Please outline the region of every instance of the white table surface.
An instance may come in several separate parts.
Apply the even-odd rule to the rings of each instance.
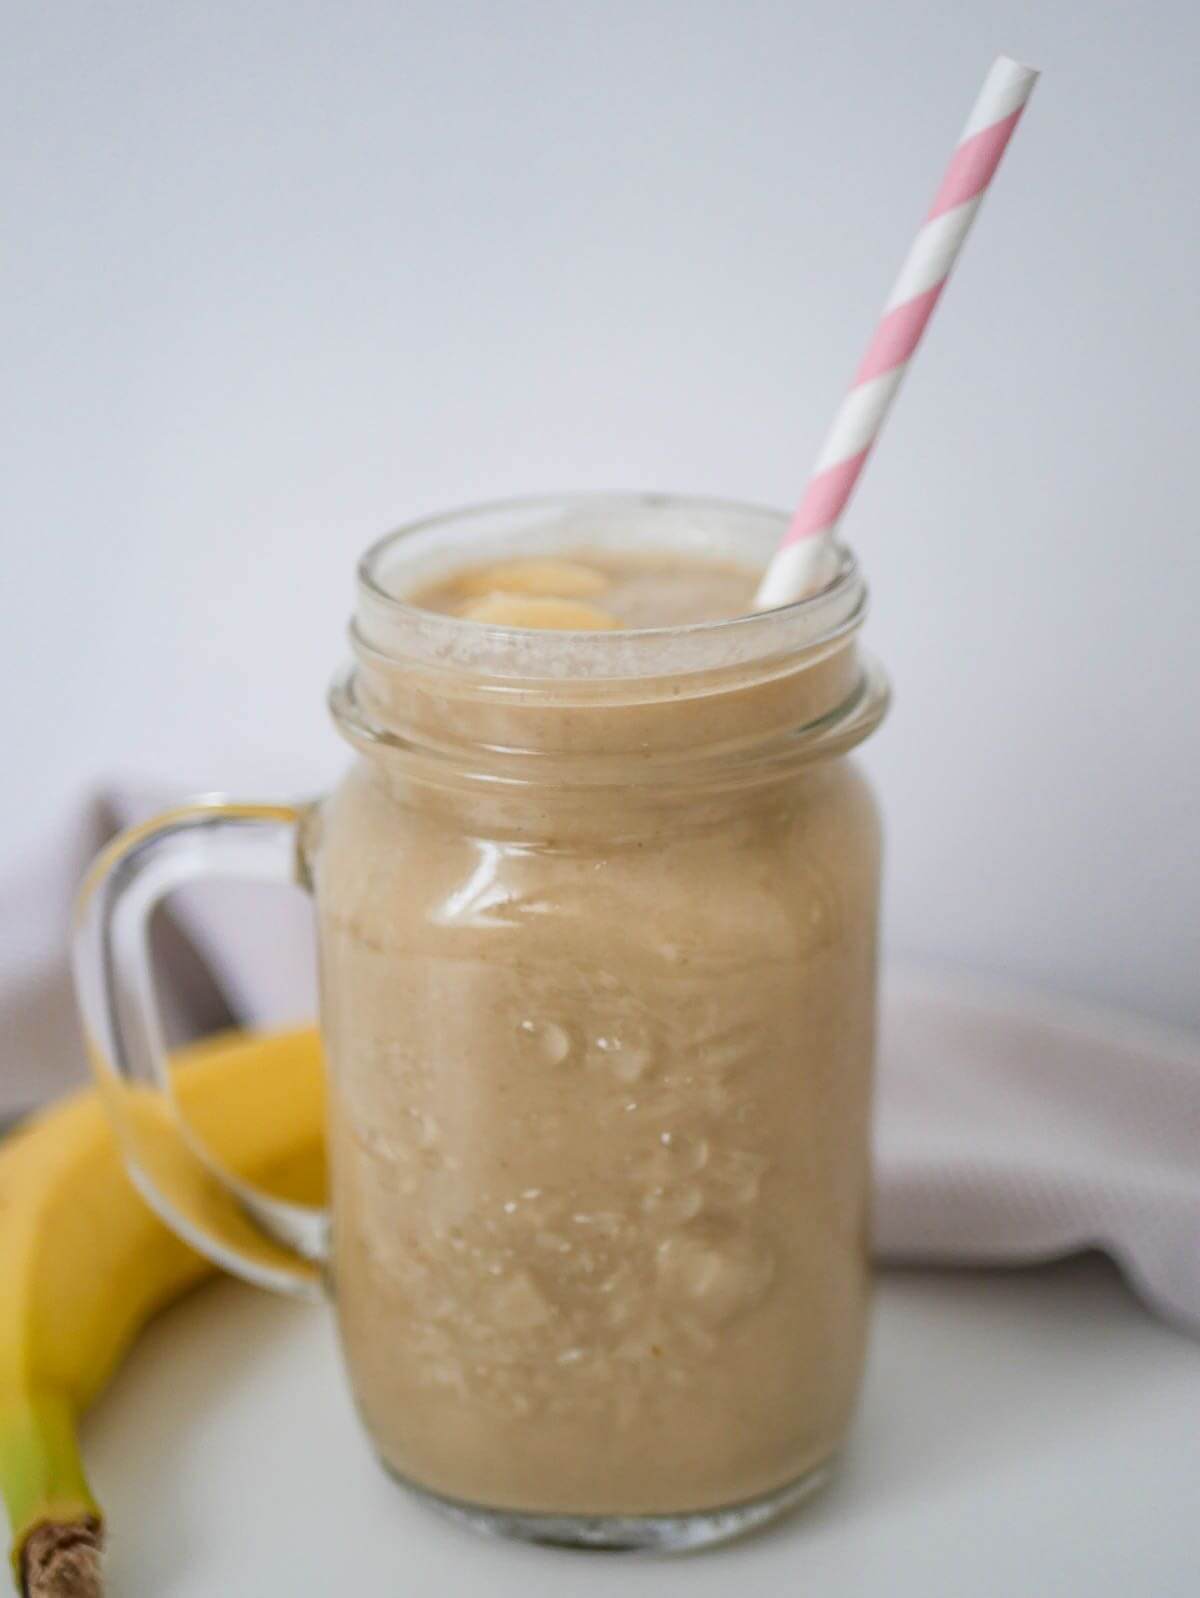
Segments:
[[[773,1529],[726,1548],[674,1560],[561,1552],[488,1541],[444,1523],[408,1499],[377,1469],[349,1407],[328,1314],[227,1283],[205,1289],[164,1316],[145,1336],[88,1424],[84,1442],[95,1486],[109,1513],[111,1598],[396,1598],[426,1594],[524,1598],[763,1598],[802,1593],[827,1598],[1117,1598],[1193,1598],[1200,1589],[1200,1345],[1148,1318],[1103,1261],[1088,1259],[1020,1273],[890,1271],[882,1278],[871,1364],[860,1418],[840,1476],[823,1496]]]

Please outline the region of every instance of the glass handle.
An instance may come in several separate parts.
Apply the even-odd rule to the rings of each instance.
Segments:
[[[259,1285],[309,1298],[320,1297],[328,1234],[327,1211],[273,1197],[242,1180],[199,1141],[182,1116],[174,1097],[154,985],[148,937],[151,914],[167,892],[201,877],[221,877],[309,886],[301,852],[301,826],[308,811],[285,805],[239,804],[212,800],[178,808],[121,834],[94,861],[77,898],[73,938],[75,980],[87,1050],[131,1178],[151,1207],[185,1241],[224,1268]]]

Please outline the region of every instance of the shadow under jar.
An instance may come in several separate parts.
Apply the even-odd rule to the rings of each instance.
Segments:
[[[850,556],[822,595],[769,613],[682,628],[581,634],[496,629],[417,609],[404,595],[469,561],[586,549],[677,551],[765,562],[784,525],[777,514],[697,500],[589,498],[491,507],[429,522],[380,542],[363,561],[353,669],[334,686],[333,715],[361,757],[305,826],[306,866],[316,895],[329,1089],[334,1292],[350,1377],[373,1444],[392,1473],[478,1526],[537,1539],[601,1546],[689,1546],[725,1537],[776,1514],[820,1481],[846,1430],[860,1381],[868,1310],[869,1119],[875,1011],[879,838],[875,804],[848,753],[881,719],[887,693],[855,648],[866,593]]]

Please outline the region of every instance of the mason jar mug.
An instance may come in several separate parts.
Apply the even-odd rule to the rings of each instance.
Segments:
[[[866,590],[849,553],[820,595],[764,613],[682,627],[572,633],[494,627],[420,609],[405,596],[465,562],[579,548],[690,552],[764,563],[784,527],[776,513],[695,499],[588,497],[493,506],[434,519],[381,540],[361,562],[351,667],[333,684],[331,711],[356,756],[335,793],[304,807],[206,802],[178,809],[111,845],[86,882],[78,913],[77,972],[88,1041],[136,1180],[164,1219],[225,1267],[266,1285],[333,1297],[352,1388],[374,1448],[397,1479],[460,1519],[523,1537],[593,1546],[681,1547],[722,1539],[777,1513],[819,1484],[844,1438],[860,1381],[868,1312],[869,1146],[880,846],[875,804],[850,752],[881,720],[887,691],[857,648]],[[233,1184],[224,1209],[199,1197],[229,1175],[187,1133],[185,1180],[155,1161],[120,1108],[128,1083],[168,1081],[145,951],[145,919],[164,893],[203,874],[295,881],[312,890],[317,921],[331,1191],[328,1217]]]

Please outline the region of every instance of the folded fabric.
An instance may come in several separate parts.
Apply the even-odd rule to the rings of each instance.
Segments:
[[[1095,1248],[1108,1253],[1152,1310],[1200,1335],[1200,1039],[1162,1032],[1144,1023],[999,989],[962,976],[892,967],[883,987],[876,1131],[876,1250],[882,1260],[973,1266],[1030,1263]],[[183,893],[157,943],[159,979],[175,1037],[230,1024],[272,1025],[310,1015],[316,1006],[310,910],[298,893],[207,883]],[[70,893],[87,857],[114,826],[149,810],[144,794],[114,793],[81,809],[77,824],[49,840],[45,857],[0,887],[0,1017],[12,1059],[3,1081],[3,1109],[26,1106],[79,1079],[82,1070],[64,949]]]
[[[1031,1263],[1096,1248],[1111,1256],[1149,1307],[1193,1334],[1200,1334],[1200,1039],[1167,1032],[1143,1022],[944,973],[892,970],[885,979],[876,1124],[876,1249],[888,1261],[979,1265]]]

